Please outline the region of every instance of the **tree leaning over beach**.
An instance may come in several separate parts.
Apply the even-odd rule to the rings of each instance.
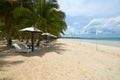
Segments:
[[[53,34],[57,36],[60,36],[61,32],[63,35],[65,28],[66,30],[67,26],[65,20],[65,16],[64,12],[60,11],[59,8],[59,7],[56,0],[3,0],[1,1],[0,2],[0,20],[5,24],[3,25],[5,26],[1,27],[3,31],[6,35],[8,44],[6,44],[10,47],[12,43],[12,37],[16,36],[17,33],[17,35],[19,34],[18,30],[22,28],[34,25],[36,27],[40,29],[45,32],[51,32],[49,33]]]
[[[7,39],[7,46],[10,47],[11,47],[13,34],[16,34],[15,30],[20,28],[18,28],[18,24],[25,18],[15,18],[14,13],[15,8],[19,7],[20,6],[24,6],[22,3],[22,2],[15,0],[17,1],[13,0],[1,0],[0,3],[0,19],[2,23],[4,23],[4,25],[2,25],[2,28],[1,26],[3,34],[5,34],[5,36]],[[29,8],[30,8],[30,4],[29,6],[26,7]]]

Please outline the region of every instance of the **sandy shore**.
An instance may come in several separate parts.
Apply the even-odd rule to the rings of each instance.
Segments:
[[[104,46],[99,46],[101,49],[104,48],[104,50],[97,50],[96,52],[96,49],[94,45],[90,43],[80,42],[72,40],[66,39],[59,39],[56,41],[49,47],[40,48],[40,50],[38,50],[33,53],[18,53],[13,50],[9,50],[3,46],[1,47],[0,45],[0,80],[44,80],[120,80],[120,48]]]
[[[110,46],[115,47],[120,47],[120,41],[114,41],[102,40],[88,40],[76,39],[79,41],[92,43],[97,44],[95,43],[102,45]]]

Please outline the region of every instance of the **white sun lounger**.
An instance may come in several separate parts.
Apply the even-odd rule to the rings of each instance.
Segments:
[[[31,52],[31,49],[23,48],[22,48],[17,44],[15,43],[11,45],[18,51],[21,52],[27,52],[27,53]]]
[[[25,48],[30,49],[28,45],[26,44],[22,44]],[[34,47],[35,50],[39,48],[35,47]]]

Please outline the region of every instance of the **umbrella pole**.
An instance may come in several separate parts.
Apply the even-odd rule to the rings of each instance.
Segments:
[[[31,50],[33,53],[34,49],[34,33],[32,31],[32,40],[31,38],[32,46]]]
[[[46,36],[46,47],[47,45],[47,34]]]

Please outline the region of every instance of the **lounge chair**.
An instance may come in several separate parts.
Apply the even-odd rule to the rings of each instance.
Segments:
[[[44,40],[40,43],[45,46],[50,46],[51,42],[49,41]]]
[[[22,48],[17,44],[15,43],[11,45],[18,51],[21,52],[27,52],[27,53],[31,52],[31,49],[23,48]]]
[[[28,45],[26,44],[22,44],[25,48],[30,49]]]
[[[25,47],[24,48],[28,49],[32,49],[26,44],[21,44]],[[39,48],[35,47],[34,47],[35,50]]]

